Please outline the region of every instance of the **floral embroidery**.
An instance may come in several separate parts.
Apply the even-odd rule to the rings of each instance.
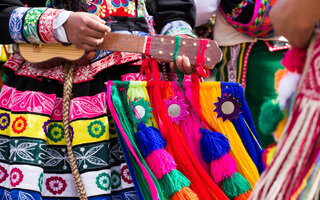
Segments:
[[[45,121],[42,127],[44,132],[45,132],[45,134],[48,138],[48,127],[50,123],[50,120],[46,120],[48,121]]]
[[[23,132],[23,130],[24,132],[27,126],[27,122],[26,119],[22,116],[18,116],[20,117],[17,117],[14,121],[12,125],[12,128],[13,132],[19,134]]]
[[[60,141],[64,138],[64,130],[62,126],[63,125],[61,125],[57,123],[52,123],[54,124],[50,124],[48,130],[48,138],[56,143]]]
[[[69,126],[69,131],[71,142],[73,142],[74,135],[74,131],[72,126],[70,124]]]
[[[130,172],[127,165],[124,165],[121,169],[121,176],[124,181],[129,184],[132,184],[133,180],[132,182],[132,176],[131,178]]]
[[[101,190],[105,190],[105,191],[109,190],[111,185],[110,180],[111,180],[110,175],[104,172],[100,174],[99,174],[96,179],[96,181],[97,187],[101,189]]]
[[[89,126],[88,127],[88,131],[90,135],[91,136],[95,138],[100,138],[105,132],[105,127],[104,123],[98,120],[94,120],[96,121],[91,122]]]
[[[88,0],[87,3],[89,12],[98,16],[102,18],[108,17],[108,15],[109,15],[107,6],[106,1],[102,0]]]
[[[111,115],[108,115],[109,130],[109,134],[113,136],[117,135],[116,134],[116,129],[115,124]]]
[[[3,130],[4,130],[9,126],[10,122],[10,118],[9,114],[5,113],[1,113],[0,116],[0,129]]]
[[[23,180],[24,176],[21,170],[17,168],[13,168],[11,171],[10,176],[10,182],[12,187],[15,187],[20,184]]]
[[[41,173],[38,179],[38,183],[39,191],[42,192],[43,180],[43,173]]]
[[[84,169],[88,168],[87,162],[89,164],[100,166],[107,166],[108,164],[102,159],[98,157],[99,151],[105,146],[103,145],[97,145],[99,146],[94,146],[90,148],[86,149],[83,147],[80,148],[80,152],[74,151],[74,155],[75,155],[77,161],[77,165],[80,166],[82,163]]]
[[[132,101],[132,106],[131,105],[129,106],[128,107],[130,119],[133,121],[134,125],[140,122],[138,121],[140,120],[141,122],[148,123],[148,119],[152,117],[151,113],[152,109],[149,105],[150,102],[146,102],[145,103],[144,98],[136,98],[134,99],[136,100]],[[134,109],[132,109],[132,108],[133,105]]]
[[[120,187],[121,183],[121,177],[120,173],[116,171],[112,171],[111,174],[111,185],[112,189],[116,189]]]
[[[4,182],[6,180],[8,176],[7,170],[2,166],[0,164],[0,183]]]
[[[115,7],[117,8],[122,7],[128,7],[129,6],[129,2],[131,2],[134,0],[111,0],[111,4]]]
[[[188,105],[184,104],[184,99],[177,100],[179,99],[177,97],[173,98],[171,95],[168,100],[165,100],[164,98],[164,102],[168,111],[168,113],[171,118],[172,122],[174,122],[178,124],[181,120],[185,120],[185,116],[189,115],[189,112],[187,111]]]
[[[46,187],[48,191],[55,195],[58,194],[60,194],[64,192],[67,186],[66,181],[62,178],[57,176],[53,176],[49,178],[46,181]]]
[[[10,146],[10,155],[9,159],[11,160],[13,156],[13,161],[16,161],[18,156],[18,159],[21,159],[25,161],[31,161],[31,162],[35,160],[34,157],[33,151],[35,150],[35,146],[39,145],[37,144],[39,143],[27,142],[23,142],[19,144],[18,145],[18,140],[14,140],[14,143],[11,143]]]

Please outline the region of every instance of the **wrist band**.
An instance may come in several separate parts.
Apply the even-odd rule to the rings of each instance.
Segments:
[[[58,42],[55,37],[54,35],[53,28],[53,23],[54,19],[57,15],[63,11],[63,10],[48,8],[48,9],[44,11],[39,20],[39,35],[43,42],[48,43],[56,43]]]
[[[26,41],[23,37],[22,32],[23,20],[25,13],[31,8],[21,7],[17,7],[12,13],[9,20],[9,29],[10,35],[12,39],[15,43],[26,43]]]
[[[42,42],[38,33],[38,23],[39,19],[42,14],[47,8],[31,8],[26,14],[24,19],[23,30],[23,35],[28,42],[33,43],[42,43]]]

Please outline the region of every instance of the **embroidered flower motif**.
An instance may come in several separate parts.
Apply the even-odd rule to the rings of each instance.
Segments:
[[[176,97],[174,98],[171,96],[170,95],[168,100],[165,100],[164,98],[164,102],[168,111],[168,113],[171,118],[172,122],[174,122],[178,124],[181,122],[179,121],[185,120],[185,116],[190,114],[189,113],[187,110],[189,106],[184,103],[184,99],[177,100],[179,99]]]
[[[114,136],[115,134],[116,136],[116,129],[114,121],[111,115],[108,116],[109,130],[109,134]]]
[[[105,1],[103,0],[88,0],[87,3],[89,12],[98,16],[102,18],[105,18],[106,17],[106,13],[108,9],[107,10],[107,5]]]
[[[133,1],[134,0],[111,0],[111,4],[116,8],[125,7],[123,8],[128,7],[129,3]]]
[[[48,121],[45,121],[42,127],[44,132],[45,132],[45,134],[48,138],[48,129],[50,122],[50,120],[46,120]]]
[[[121,169],[121,176],[124,181],[129,184],[132,184],[133,180],[132,182],[132,176],[131,178],[130,172],[127,165],[124,165]]]
[[[131,105],[129,106],[127,110],[129,110],[128,114],[130,115],[130,119],[132,120],[134,125],[139,123],[139,119],[141,122],[148,123],[148,119],[152,117],[151,113],[152,109],[149,106],[150,103],[144,101],[144,98],[140,98],[140,99],[137,98],[133,101],[132,102],[132,106]],[[132,109],[132,108],[133,105],[134,109]]]
[[[10,173],[10,182],[12,187],[15,187],[20,184],[23,180],[24,176],[21,170],[17,168],[13,168]]]
[[[63,125],[61,125],[57,123],[53,123],[49,125],[48,132],[48,138],[54,142],[56,143],[60,141],[64,138],[64,130],[62,126]]]
[[[217,107],[213,110],[219,115],[217,115],[218,119],[220,117],[222,117],[223,121],[227,120],[231,121],[238,118],[238,114],[242,113],[241,112],[241,108],[240,110],[241,104],[238,100],[240,98],[236,98],[231,94],[227,95],[226,92],[222,97],[218,97],[218,102],[217,102],[213,104]]]
[[[136,8],[135,3],[136,2],[130,2],[128,6],[129,7],[124,8],[124,11],[131,15],[135,15]]]
[[[2,166],[0,164],[0,183],[4,182],[6,180],[8,176],[7,170]]]
[[[102,190],[108,191],[109,190],[111,185],[110,180],[111,180],[110,175],[104,172],[102,173],[100,173],[96,178],[96,183],[97,187],[101,189]]]
[[[12,128],[13,132],[17,133],[18,134],[22,133],[24,130],[25,132],[25,130],[27,126],[27,122],[25,118],[22,116],[18,116],[20,117],[17,117],[14,121],[12,125]]]
[[[27,14],[25,18],[25,23],[32,25],[30,24],[36,24],[36,23],[38,19],[39,15],[41,15],[41,12],[37,10],[31,9],[33,10],[30,10]]]
[[[0,116],[0,129],[3,130],[4,130],[9,126],[10,122],[10,118],[9,114],[5,113],[1,113]]]
[[[70,124],[69,126],[69,131],[71,142],[73,142],[74,135],[74,131],[72,126]]]
[[[119,172],[117,171],[112,171],[111,174],[111,185],[112,189],[116,189],[120,187],[121,183],[121,176]]]
[[[91,122],[89,126],[88,127],[88,131],[90,135],[91,136],[95,138],[100,138],[105,132],[105,127],[104,123],[98,120],[94,120],[96,121]]]
[[[43,180],[43,173],[41,173],[38,179],[38,183],[39,191],[42,192]]]
[[[57,176],[53,176],[47,179],[45,185],[46,183],[46,189],[50,192],[55,195],[58,194],[60,194],[64,192],[67,186],[67,185],[66,181],[62,178]]]

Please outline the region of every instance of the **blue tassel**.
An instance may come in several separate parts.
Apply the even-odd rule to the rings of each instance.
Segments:
[[[148,127],[143,123],[140,122],[137,127],[138,130],[135,136],[136,143],[139,149],[143,156],[144,157],[148,156],[149,154],[155,150],[160,149],[164,149],[166,145],[166,142],[162,136],[160,132],[157,128],[153,127]]]
[[[211,132],[210,130],[201,128],[199,132],[203,135],[202,136],[200,140],[201,153],[206,163],[210,163],[215,160],[220,159],[221,157],[229,152],[231,148],[228,139],[223,134],[216,132]]]

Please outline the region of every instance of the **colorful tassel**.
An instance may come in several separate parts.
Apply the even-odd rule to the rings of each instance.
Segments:
[[[210,164],[210,169],[211,175],[214,181],[221,184],[226,195],[230,199],[237,199],[241,200],[244,199],[248,199],[250,194],[251,186],[247,180],[240,174],[237,171],[235,160],[229,155],[230,147],[228,139],[222,134],[217,132],[211,132],[206,129],[200,129],[200,133],[203,135],[200,141],[201,147],[201,153],[203,156],[205,161]]]
[[[210,166],[211,175],[214,180],[216,183],[220,183],[223,180],[228,177],[229,177],[233,176],[231,175],[237,172],[236,164],[234,160],[229,154],[225,154],[225,155],[220,158],[220,159],[212,161],[212,162]]]
[[[145,158],[147,164],[154,175],[159,182],[160,186],[165,197],[171,200],[175,199],[188,200],[198,200],[197,195],[189,188],[190,182],[181,172],[176,169],[176,164],[172,156],[168,152],[164,150],[166,143],[161,134],[159,130],[154,127],[148,127],[140,122],[137,127],[138,131],[135,135],[136,142],[142,154]]]
[[[144,157],[148,156],[150,153],[158,149],[164,149],[166,145],[166,143],[161,134],[159,130],[153,127],[149,127],[147,128],[145,124],[141,123],[139,123],[137,127],[138,131],[135,135],[135,138],[137,145],[141,151],[141,152],[143,156]]]
[[[176,169],[177,164],[175,163],[173,158],[168,152],[163,149],[159,149],[154,151],[151,154],[145,158],[145,160],[150,169],[153,173],[155,175],[156,179],[160,179],[166,174],[170,172],[171,170]]]

